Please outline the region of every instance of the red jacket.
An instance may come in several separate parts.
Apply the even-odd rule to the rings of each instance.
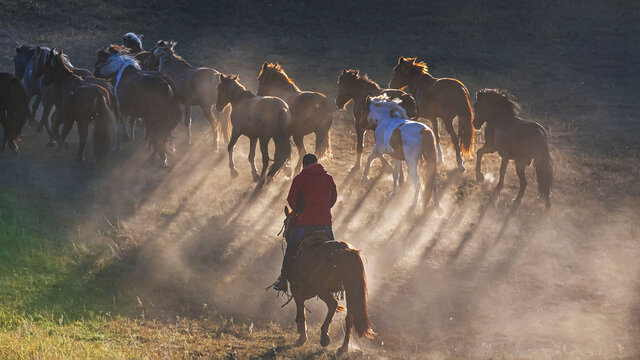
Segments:
[[[337,197],[337,190],[332,176],[328,174],[321,164],[315,163],[307,166],[294,178],[288,195],[287,200],[292,209],[299,215],[297,225],[331,225],[332,221],[330,208],[335,204]]]

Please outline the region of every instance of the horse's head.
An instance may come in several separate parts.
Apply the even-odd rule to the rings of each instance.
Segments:
[[[280,66],[277,64],[269,63],[265,61],[262,67],[258,76],[258,87],[257,96],[268,96],[271,92],[272,81],[276,71],[276,66]]]
[[[31,47],[23,45],[23,46],[16,47],[16,55],[13,60],[14,64],[15,72],[16,77],[21,80],[24,76],[25,71],[28,64],[33,58],[35,54],[35,49]]]
[[[489,122],[515,118],[520,116],[520,107],[515,98],[505,90],[501,89],[481,89],[476,94],[476,101],[474,105],[474,118],[473,125],[475,129],[480,129],[485,122]]]
[[[32,74],[33,79],[38,79],[43,76],[44,70],[44,64],[50,59],[51,51],[48,47],[42,47],[38,46],[35,50],[35,53],[33,57]]]
[[[354,95],[354,88],[358,79],[359,75],[359,70],[348,70],[344,69],[342,73],[338,79],[338,93],[336,99],[336,106],[340,109],[344,109],[347,103],[353,99]]]
[[[156,63],[155,65],[157,66],[160,60],[166,60],[171,58],[175,56],[174,48],[178,43],[174,41],[170,41],[160,40],[152,50],[151,52]]]
[[[107,70],[107,66],[106,66],[109,62],[111,56],[116,55],[110,51],[112,51],[110,46],[109,50],[98,49],[96,53],[97,59],[94,65],[94,76],[102,78],[107,78],[113,75],[113,73]]]
[[[122,38],[124,46],[136,52],[144,51],[143,50],[141,39],[143,38],[143,34],[136,34],[132,32],[131,32],[124,34]]]
[[[427,69],[426,64],[422,63],[416,63],[416,58],[405,58],[401,56],[398,60],[397,65],[393,68],[394,74],[392,79],[389,84],[389,87],[392,88],[400,89],[408,85],[415,76],[416,71],[421,67],[426,70]]]
[[[297,224],[297,215],[286,206],[284,208],[285,218],[283,226],[283,238],[288,239],[290,234],[296,226]]]
[[[228,75],[220,74],[219,77],[220,81],[217,87],[218,93],[218,97],[216,103],[216,109],[221,112],[232,100],[234,95],[238,88],[244,89],[242,85],[238,81],[238,75]]]
[[[54,48],[54,49],[48,52],[41,63],[42,75],[43,83],[46,87],[50,85],[56,80],[56,76],[59,72],[64,71],[65,65],[64,66],[63,50],[58,50]]]

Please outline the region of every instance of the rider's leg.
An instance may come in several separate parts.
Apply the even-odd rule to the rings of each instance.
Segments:
[[[287,247],[286,248],[280,275],[274,287],[277,291],[287,291],[287,280],[288,280],[292,265],[294,260],[300,244],[304,238],[306,233],[306,228],[303,226],[297,226],[293,231],[287,243]]]

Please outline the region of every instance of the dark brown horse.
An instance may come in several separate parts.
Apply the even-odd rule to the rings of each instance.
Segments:
[[[441,119],[452,140],[456,153],[456,158],[459,170],[465,170],[461,154],[466,155],[472,153],[474,135],[472,126],[473,116],[469,98],[469,93],[465,85],[456,79],[446,78],[434,78],[428,71],[427,65],[423,62],[416,62],[416,58],[408,58],[400,57],[397,64],[394,68],[394,75],[389,86],[395,88],[402,88],[406,86],[417,102],[419,116],[430,120],[436,137],[440,162],[442,162],[442,152],[440,148],[440,142],[437,118]],[[458,116],[458,135],[453,129],[453,119]]]
[[[301,91],[287,75],[279,64],[264,62],[258,77],[258,96],[273,96],[281,98],[288,104],[291,111],[291,121],[290,132],[298,151],[299,158],[295,168],[296,174],[302,166],[302,159],[306,152],[304,145],[304,136],[315,132],[315,153],[318,158],[323,158],[327,153],[330,157],[330,138],[329,131],[332,124],[333,107],[322,93],[307,91]]]
[[[326,303],[328,310],[325,320],[321,327],[321,346],[325,347],[329,345],[330,341],[328,334],[329,326],[336,311],[343,312],[344,308],[338,305],[337,294],[343,290],[346,294],[347,310],[344,342],[338,350],[338,357],[348,351],[352,327],[360,337],[365,336],[371,339],[374,335],[368,316],[367,305],[367,290],[366,277],[363,262],[359,251],[349,244],[341,241],[330,241],[325,237],[312,235],[302,241],[292,267],[291,276],[289,280],[291,284],[291,292],[296,304],[296,322],[299,335],[295,345],[300,346],[307,342],[306,326],[305,301],[316,296]],[[285,207],[284,235],[287,239],[295,227],[297,217],[295,213],[291,212]]]
[[[119,113],[126,116],[131,116],[135,118],[142,118],[145,124],[148,146],[154,150],[151,160],[159,158],[163,167],[167,167],[167,160],[168,142],[173,130],[180,122],[181,113],[178,100],[175,95],[173,81],[159,72],[149,71],[143,71],[135,59],[124,52],[120,53],[114,53],[98,49],[97,55],[98,59],[95,64],[95,73],[97,77],[110,78],[115,83],[114,87]]]
[[[219,76],[220,82],[217,88],[218,94],[216,105],[218,111],[222,111],[230,103],[232,107],[231,116],[232,132],[230,141],[228,145],[229,163],[232,177],[238,176],[233,159],[233,149],[239,137],[245,134],[250,140],[249,161],[251,165],[254,180],[262,183],[274,177],[290,157],[291,151],[289,129],[291,118],[288,106],[282,99],[269,96],[256,96],[239,83],[237,76],[233,75],[226,76],[222,74]],[[255,153],[255,147],[258,140],[260,141],[260,148],[262,156],[262,170],[259,176],[254,163]],[[275,144],[274,161],[265,177],[269,160],[268,147],[271,138]]]
[[[187,127],[188,142],[191,143],[191,106],[199,106],[212,127],[213,133],[214,150],[218,151],[218,127],[220,127],[224,139],[228,140],[231,132],[228,112],[214,114],[213,106],[216,102],[218,97],[217,87],[219,83],[219,77],[220,73],[216,70],[208,67],[194,67],[175,53],[174,48],[177,43],[172,41],[164,41],[160,40],[152,52],[154,60],[158,62],[160,71],[171,78],[175,83],[177,95],[181,98],[184,106],[184,122]]]
[[[338,79],[338,94],[336,98],[336,104],[339,109],[343,109],[348,102],[354,100],[353,114],[354,114],[357,139],[357,158],[353,169],[359,169],[361,165],[361,158],[363,150],[364,131],[369,130],[375,130],[375,124],[367,120],[369,109],[367,102],[367,96],[377,96],[385,93],[390,99],[399,98],[403,107],[410,118],[417,116],[417,110],[415,101],[413,97],[401,90],[393,89],[383,89],[376,83],[365,75],[360,75],[358,70],[344,70]],[[390,164],[381,156],[379,156],[384,168],[388,170],[392,168]]]
[[[8,142],[11,151],[17,152],[18,146],[16,141],[22,133],[22,129],[29,115],[30,115],[25,91],[20,81],[16,76],[4,72],[0,72],[0,123],[2,123],[4,134],[0,150],[4,151]]]
[[[520,117],[520,107],[513,96],[504,90],[494,89],[484,89],[477,92],[477,99],[474,106],[475,110],[474,127],[479,130],[486,121],[485,134],[486,143],[477,152],[476,174],[479,181],[485,180],[481,170],[481,161],[484,154],[497,151],[502,158],[499,182],[496,188],[498,193],[502,190],[507,166],[510,159],[515,160],[516,172],[520,181],[520,189],[514,201],[516,204],[520,203],[525,191],[527,184],[524,170],[534,159],[538,183],[539,195],[545,202],[547,208],[551,207],[550,195],[553,179],[553,170],[546,131],[541,125],[535,122],[524,120]]]
[[[84,153],[88,136],[89,124],[94,123],[93,139],[94,145],[94,154],[98,163],[104,159],[109,149],[110,143],[110,136],[113,126],[112,115],[109,108],[110,98],[109,93],[105,88],[93,83],[87,82],[77,75],[67,66],[62,50],[58,52],[51,50],[43,63],[43,82],[45,86],[54,86],[59,96],[60,101],[56,106],[56,117],[63,125],[63,132],[59,138],[60,142],[59,149],[64,149],[66,139],[75,122],[77,122],[80,142],[76,162],[84,162]],[[53,132],[57,132],[56,125]]]

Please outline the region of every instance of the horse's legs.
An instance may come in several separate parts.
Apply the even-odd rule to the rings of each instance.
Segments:
[[[484,181],[484,176],[481,169],[481,164],[483,155],[487,153],[491,153],[495,151],[495,148],[490,144],[486,143],[479,149],[478,150],[476,156],[477,156],[476,165],[475,167],[476,171],[476,180],[480,182]]]
[[[438,118],[434,116],[432,119],[430,119],[435,137],[436,143],[437,152],[438,160],[438,164],[442,164],[443,162],[443,154],[440,145],[440,140],[438,126],[439,128]]]
[[[81,163],[85,161],[84,155],[88,134],[88,129],[89,121],[86,119],[81,119],[78,123],[79,145],[78,153],[76,157],[76,163]]]
[[[298,154],[299,156],[298,161],[295,168],[295,173],[296,173],[301,169],[302,165],[302,159],[305,154],[306,154],[306,150],[304,144],[304,136],[302,135],[297,135],[293,137],[293,140],[298,150]]]
[[[259,140],[260,144],[260,148],[262,157],[262,167],[260,177],[261,180],[264,180],[269,160],[268,147],[270,139],[270,138],[265,137],[261,137]]]
[[[35,99],[32,106],[31,111],[31,115],[33,115],[29,118],[30,126],[38,125],[36,124],[35,123],[35,117],[38,107],[40,104],[42,98],[40,94],[36,94]]]
[[[234,178],[238,176],[238,172],[235,168],[234,162],[233,159],[233,153],[234,147],[240,135],[240,132],[233,131],[230,141],[228,145],[229,167],[230,167],[231,175]]]
[[[370,168],[370,166],[373,160],[378,157],[379,153],[379,149],[378,148],[374,146],[374,148],[368,158],[366,162],[363,174],[363,179],[364,181],[368,180],[368,176]]]
[[[218,134],[216,122],[213,116],[212,110],[211,106],[202,105],[200,106],[204,114],[204,115],[209,122],[212,128],[213,134],[213,147],[215,152],[219,151],[218,150]]]
[[[520,187],[517,195],[514,201],[515,205],[519,204],[525,192],[527,186],[527,182],[525,174],[525,169],[529,162],[520,160],[516,160],[515,163],[516,168],[516,172],[519,178],[520,183]]]
[[[191,105],[185,104],[184,107],[184,120],[183,120],[186,127],[187,133],[187,141],[190,146],[192,139],[191,126],[192,122],[191,115]]]
[[[394,195],[396,193],[400,176],[403,173],[402,168],[402,161],[398,160],[395,160],[394,163],[393,178],[394,182],[393,185],[393,189],[390,195]]]
[[[260,178],[257,171],[255,164],[255,155],[257,140],[259,139],[255,138],[251,138],[250,141],[250,148],[248,158],[249,162],[250,162],[253,179],[256,183]]]
[[[421,186],[420,179],[417,167],[420,154],[405,154],[408,169],[408,173],[412,178],[415,190],[413,206],[419,206],[419,201]]]
[[[454,129],[453,124],[453,118],[444,118],[442,119],[446,129],[450,136],[456,153],[456,158],[459,170],[464,171],[465,169],[463,163],[459,141],[459,139]]]
[[[320,299],[324,301],[327,305],[327,314],[323,323],[321,327],[321,346],[324,347],[328,346],[330,342],[330,339],[328,335],[328,331],[329,327],[338,305],[338,303],[334,297],[328,292],[321,295],[318,295]]]
[[[63,126],[62,133],[59,137],[58,151],[67,150],[69,147],[68,143],[66,143],[66,139],[73,127],[74,120],[67,120],[63,122],[59,119],[63,116],[57,111],[55,115],[55,132],[58,133],[59,127],[61,125]]]
[[[37,129],[39,133],[42,130],[43,126],[46,130],[49,138],[47,146],[52,146],[56,139],[53,138],[53,135],[49,121],[49,116],[51,113],[52,108],[54,104],[49,98],[46,98],[43,106],[43,110],[40,122]]]
[[[354,166],[351,170],[356,170],[360,169],[361,164],[361,160],[363,149],[364,131],[358,124],[357,119],[356,121],[356,133],[357,141],[356,139],[357,154],[356,161]]]
[[[297,325],[297,329],[299,334],[299,336],[295,343],[295,346],[301,346],[307,341],[306,326],[306,317],[304,305],[304,300],[294,297],[296,305],[296,316],[295,321]]]
[[[495,189],[498,194],[500,193],[504,185],[504,179],[509,160],[508,158],[502,157],[499,175],[499,181]]]
[[[340,347],[337,352],[337,356],[339,359],[341,355],[348,352],[350,337],[351,332],[353,325],[352,315],[347,312],[347,313],[345,321],[345,335],[343,343]]]

